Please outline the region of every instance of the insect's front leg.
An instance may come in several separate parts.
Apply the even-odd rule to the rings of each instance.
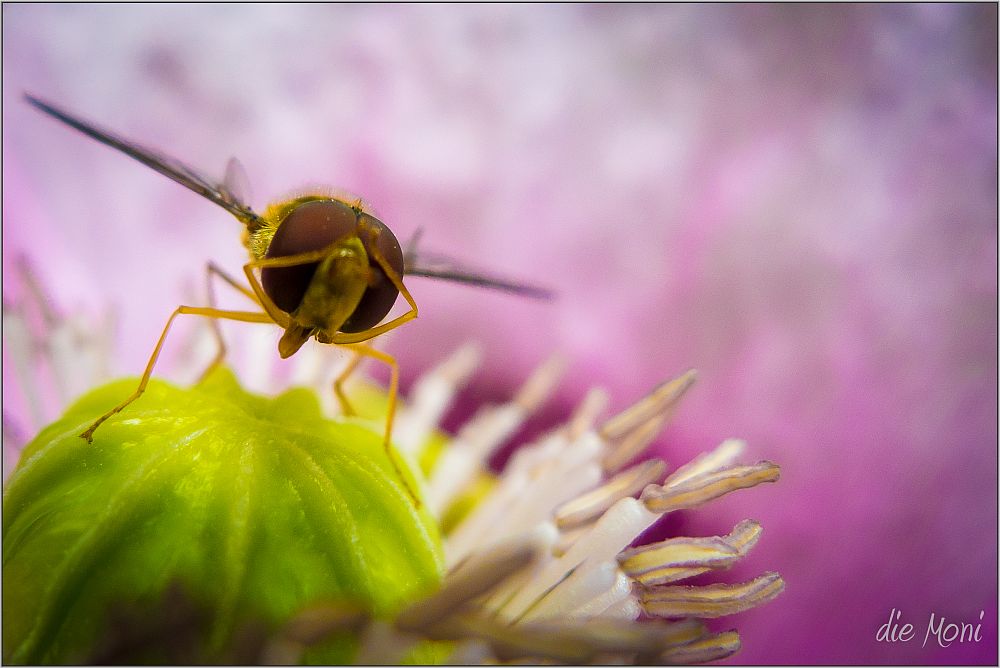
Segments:
[[[369,253],[382,269],[385,274],[410,306],[410,310],[390,321],[364,331],[355,333],[347,333],[339,332],[333,335],[332,342],[338,344],[349,344],[363,342],[389,331],[417,318],[418,314],[417,304],[403,282],[401,277],[390,264],[378,249],[377,244],[372,243]]]
[[[179,306],[169,317],[156,344],[135,392],[124,401],[100,417],[84,432],[79,435],[90,443],[97,428],[108,419],[122,410],[142,395],[147,386],[153,370],[173,321],[178,315],[185,314],[197,315],[205,317],[255,323],[273,323],[272,319],[266,314],[257,312],[227,311],[211,308],[184,306]]]
[[[255,269],[286,267],[297,266],[321,261],[331,253],[337,246],[336,242],[328,247],[299,254],[270,258],[255,259],[244,265],[243,269],[257,300],[271,317],[281,326],[286,329],[292,324],[292,319],[287,313],[280,309],[266,293],[260,281],[254,272]]]

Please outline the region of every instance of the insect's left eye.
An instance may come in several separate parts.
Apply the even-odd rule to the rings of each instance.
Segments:
[[[358,234],[359,220],[363,222],[362,229],[374,234],[361,234],[361,241],[369,255],[373,279],[354,312],[339,330],[348,333],[365,331],[379,323],[391,309],[398,295],[398,291],[375,260],[372,253],[372,235],[376,238],[377,247],[390,265],[401,277],[404,271],[403,255],[397,239],[382,222],[365,213],[358,215],[353,208],[337,200],[330,199],[304,202],[293,209],[283,220],[270,243],[265,258],[285,257],[325,248],[338,239],[350,234]],[[261,282],[265,292],[281,310],[290,313],[298,308],[319,262],[298,266],[262,269]]]

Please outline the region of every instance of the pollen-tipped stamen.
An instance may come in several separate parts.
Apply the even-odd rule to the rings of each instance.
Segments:
[[[662,478],[666,470],[666,463],[658,459],[653,459],[638,464],[618,474],[599,487],[577,497],[556,509],[555,517],[557,525],[562,531],[590,522],[595,519],[620,499],[640,493],[644,487]]]
[[[677,378],[661,383],[636,403],[605,422],[600,430],[603,437],[609,440],[614,440],[620,438],[654,416],[662,414],[673,408],[693,383],[697,375],[694,370],[689,370]]]
[[[696,507],[735,490],[749,488],[765,482],[776,482],[780,476],[780,468],[771,462],[763,461],[753,465],[734,466],[718,471],[693,477],[680,484],[650,485],[642,492],[641,499],[649,509],[655,512],[665,513],[680,509]]]
[[[703,538],[678,537],[626,550],[619,555],[618,560],[625,573],[642,585],[647,586],[667,583],[695,576],[708,571],[728,568],[745,555],[759,537],[761,529],[760,524],[747,519],[738,525],[729,535]]]
[[[737,632],[732,630],[719,634],[715,634],[682,646],[671,648],[661,653],[658,658],[658,662],[667,665],[688,665],[721,660],[734,654],[741,649],[741,641]]]
[[[530,537],[524,540],[514,541],[489,551],[475,555],[449,574],[440,590],[430,597],[411,606],[397,617],[396,626],[403,630],[416,630],[431,626],[472,600],[490,591],[497,585],[536,560],[539,556],[540,542]]]
[[[741,612],[771,600],[784,590],[784,581],[776,572],[768,572],[748,582],[737,584],[713,584],[701,586],[687,586],[677,585],[657,586],[642,590],[640,597],[640,601],[644,610],[650,615],[669,618],[693,617],[706,618],[715,618]]]

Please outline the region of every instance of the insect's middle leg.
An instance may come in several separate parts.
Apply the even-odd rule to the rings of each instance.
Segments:
[[[254,293],[241,284],[211,260],[206,266],[206,290],[210,308],[217,309],[216,296],[213,281],[213,276],[220,279],[255,303],[259,307],[263,307]],[[218,318],[210,318],[210,327],[217,344],[216,353],[212,360],[200,376],[199,382],[203,381],[206,377],[222,363],[227,353],[227,347],[220,327]]]
[[[178,306],[168,319],[155,346],[136,390],[124,401],[100,417],[84,432],[79,435],[90,443],[93,439],[93,434],[102,423],[125,408],[143,394],[147,386],[153,370],[173,321],[178,315],[185,314],[198,315],[206,317],[239,321],[244,322],[273,324],[273,320],[266,314],[257,312],[227,311],[211,308],[183,306]]]
[[[415,506],[420,507],[420,501],[413,489],[394,458],[391,443],[392,430],[396,409],[399,379],[399,369],[398,364],[394,357],[365,344],[355,344],[348,347],[358,354],[357,361],[361,356],[370,357],[389,365],[391,373],[388,394],[388,404],[383,443],[385,454],[392,464],[397,475],[403,483]]]
[[[333,389],[341,408],[343,414],[349,416],[355,416],[357,413],[350,403],[344,390],[344,384],[349,377],[358,367],[363,354],[351,348],[347,348],[352,352],[352,358],[345,367],[337,376],[333,384]]]

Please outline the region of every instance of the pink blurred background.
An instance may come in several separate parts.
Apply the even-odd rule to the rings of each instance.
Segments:
[[[730,435],[749,440],[748,460],[771,459],[783,465],[782,480],[668,520],[669,531],[722,534],[746,516],[762,520],[765,536],[729,581],[777,569],[788,583],[779,600],[721,623],[740,630],[745,646],[735,663],[993,663],[997,661],[997,5],[893,5],[653,6],[144,6],[4,5],[3,9],[3,298],[18,300],[11,259],[26,251],[66,311],[116,306],[121,318],[116,373],[138,374],[169,311],[200,286],[209,258],[237,273],[244,260],[236,222],[221,209],[29,109],[19,97],[26,89],[219,175],[230,155],[240,156],[253,185],[254,207],[308,184],[332,185],[363,195],[402,240],[424,227],[424,246],[557,289],[558,301],[543,303],[413,279],[421,316],[389,341],[407,384],[465,339],[483,341],[487,359],[450,424],[482,402],[504,399],[540,360],[559,349],[573,360],[566,382],[532,430],[565,415],[591,385],[608,387],[620,408],[663,379],[695,366],[701,378],[657,446],[675,467]],[[929,615],[976,624],[985,610],[979,643],[921,646]],[[917,639],[896,645],[875,640],[894,607],[917,629]],[[4,412],[16,420],[20,401],[5,352]]]

